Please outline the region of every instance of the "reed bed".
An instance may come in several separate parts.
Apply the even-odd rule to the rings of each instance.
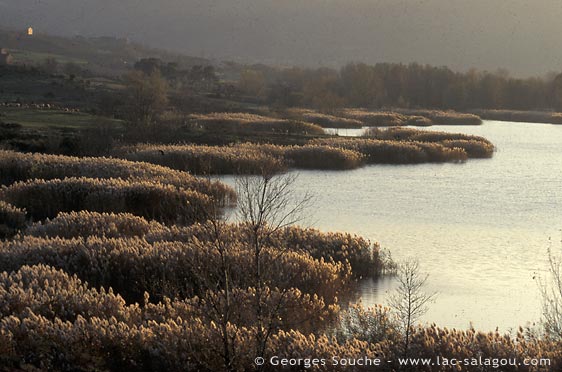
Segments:
[[[17,232],[25,227],[27,222],[27,219],[25,210],[16,207],[10,204],[0,200],[0,239],[8,238],[16,234]]]
[[[293,167],[305,169],[318,169],[337,170],[354,169],[360,167],[363,163],[364,156],[358,152],[353,150],[328,146],[312,145],[306,145],[304,146],[296,146],[288,147],[285,152],[285,159]]]
[[[448,147],[452,149],[457,148],[463,149],[467,153],[469,158],[491,158],[496,148],[490,143],[482,141],[474,140],[446,140],[442,142],[443,146]]]
[[[0,273],[0,358],[3,368],[15,370],[22,367],[46,370],[82,370],[86,367],[93,370],[125,370],[130,371],[157,370],[224,370],[224,360],[216,356],[221,350],[221,329],[218,323],[205,320],[200,314],[213,311],[211,306],[202,299],[168,300],[154,304],[146,302],[144,306],[127,305],[123,299],[111,291],[91,289],[81,280],[62,271],[45,265],[25,266],[11,273]],[[542,339],[520,328],[515,334],[449,329],[431,325],[415,327],[412,333],[408,358],[423,358],[439,355],[442,359],[477,362],[462,369],[468,371],[494,370],[535,372],[560,370],[562,366],[562,342]],[[308,332],[284,323],[272,330],[265,357],[277,355],[295,359],[319,358],[330,362],[333,356],[342,356],[354,360],[383,355],[386,360],[396,360],[404,355],[398,329],[388,309],[381,307],[370,309],[355,306],[341,314],[345,328],[334,337],[318,331]],[[240,323],[229,324],[228,332],[236,346],[233,352],[233,369],[246,370],[253,365],[256,327],[240,325],[248,322],[244,317],[245,304],[252,295],[252,290],[233,290],[234,319],[241,318]],[[295,290],[288,293],[288,309],[299,308],[310,317],[327,312],[319,301],[304,297]],[[543,358],[550,360],[550,366],[500,365],[480,366],[477,361],[488,359],[490,363],[499,363],[502,358],[518,361]],[[321,371],[358,371],[357,365],[341,365],[336,368],[329,363],[314,369]],[[397,363],[385,363],[377,369],[390,372],[399,368]],[[271,304],[276,302],[278,291],[269,289],[267,297]],[[408,371],[428,371],[427,366],[409,366]],[[285,320],[293,314],[299,314],[294,311],[283,315]]]
[[[168,167],[197,174],[261,174],[264,169],[275,172],[281,172],[290,167],[309,169],[328,169],[341,170],[357,168],[362,165],[363,161],[362,155],[352,150],[314,144],[301,146],[285,146],[247,143],[221,147],[194,145],[139,145],[121,150],[118,155],[130,160],[154,163]]]
[[[282,229],[269,236],[265,243],[269,246],[281,248],[285,250],[309,254],[315,259],[351,265],[352,273],[356,278],[365,277],[374,277],[386,273],[393,273],[395,264],[381,250],[380,246],[376,243],[372,243],[358,236],[345,233],[325,233],[315,229],[307,229],[295,226]],[[190,242],[194,239],[204,242],[212,242],[215,236],[210,233],[212,226],[207,224],[195,224],[187,227],[172,227],[168,230],[157,229],[144,236],[147,241],[173,241]],[[225,226],[223,233],[223,239],[232,242],[247,243],[248,227],[244,225],[232,224]]]
[[[330,138],[326,139],[318,139],[311,142],[316,144],[342,148],[356,151],[364,155],[367,163],[372,164],[415,164],[431,162],[460,162],[468,160],[468,154],[464,149],[458,148],[452,148],[436,143],[381,140],[376,139],[356,138]]]
[[[416,110],[412,109],[398,109],[397,111],[402,114],[410,116],[419,116],[427,118],[435,125],[482,125],[482,118],[475,114],[471,113],[461,113],[454,111],[427,110],[421,109]]]
[[[201,127],[208,131],[229,132],[264,132],[288,134],[315,135],[320,135],[324,134],[323,129],[318,125],[302,121],[290,120],[245,113],[213,113],[209,114],[199,114],[191,115],[190,120],[193,124]]]
[[[128,213],[103,213],[87,211],[77,211],[79,212],[59,213],[55,218],[35,223],[26,228],[23,234],[27,236],[44,237],[58,237],[68,239],[95,236],[110,238],[125,238],[153,236],[162,236],[165,234],[170,234],[171,228],[154,221],[148,221],[141,217]]]
[[[0,243],[0,271],[12,272],[26,265],[46,264],[75,275],[97,288],[102,287],[114,289],[129,302],[142,302],[145,291],[157,297],[183,298],[203,295],[213,289],[220,277],[220,267],[221,257],[214,245],[195,241],[186,242],[160,242],[150,243],[140,238],[122,239],[95,237],[69,239],[24,237],[13,241]],[[312,295],[318,295],[328,303],[333,304],[346,287],[351,275],[351,268],[341,263],[318,260],[303,252],[289,252],[279,257],[277,248],[265,247],[260,261],[264,271],[264,280],[274,288],[286,289],[295,288]],[[250,288],[253,278],[247,271],[252,264],[253,254],[250,246],[240,243],[228,244],[227,257],[230,264],[230,277],[232,288]]]
[[[472,110],[473,113],[478,115],[487,120],[507,121],[514,122],[542,123],[551,124],[562,124],[562,113],[558,112],[544,111],[529,111],[507,110]]]
[[[385,140],[410,141],[431,142],[438,142],[446,140],[476,140],[491,143],[483,137],[459,133],[455,133],[440,131],[421,130],[413,128],[389,128],[385,129],[375,128],[368,128],[365,133],[366,136],[378,139]]]
[[[217,308],[225,306],[224,293],[205,289],[220,277],[217,251],[212,226],[201,223],[186,227],[166,226],[127,214],[78,213],[60,214],[56,219],[32,226],[26,232],[34,232],[43,237],[24,236],[0,243],[0,324],[0,360],[4,369],[81,370],[86,367],[97,370],[224,370],[224,360],[216,356],[221,352],[224,329],[213,318]],[[369,259],[371,243],[348,234],[328,234],[313,230],[291,227],[278,232],[265,241],[263,262],[268,285],[261,289],[263,311],[282,307],[272,325],[265,358],[280,354],[288,358],[323,358],[330,362],[333,356],[343,356],[355,360],[381,355],[391,361],[404,356],[403,341],[399,324],[391,311],[381,306],[370,309],[355,304],[342,311],[335,298],[346,290],[341,283],[350,280],[349,266],[337,262]],[[550,359],[550,366],[491,365],[483,370],[523,371],[560,370],[562,366],[562,343],[521,328],[510,334],[450,329],[429,325],[413,327],[408,354],[411,359],[437,355],[448,359],[498,362],[501,358],[520,360],[529,358]],[[251,251],[244,243],[244,225],[225,225],[222,232],[231,244],[228,252],[232,275],[228,335],[236,347],[232,352],[233,368],[244,371],[253,365],[256,332],[254,310],[256,290],[248,286],[252,281],[245,268],[251,258]],[[46,237],[67,233],[91,236],[68,239]],[[399,368],[398,364],[386,363],[379,369],[390,372]],[[356,364],[336,368],[341,371],[358,371]],[[327,364],[316,369],[322,371],[334,371],[334,366]],[[287,257],[280,259],[278,252],[284,246],[288,251]],[[118,235],[120,231],[125,238],[107,238],[93,235]],[[426,366],[411,366],[410,371],[427,371]],[[477,365],[462,370],[482,370],[482,366]],[[322,331],[327,324],[331,328],[329,335]]]
[[[407,124],[408,117],[402,114],[396,112],[384,111],[370,111],[359,109],[345,109],[338,113],[343,117],[361,121],[366,126],[376,127],[381,126],[387,127],[388,126],[402,126]]]
[[[271,236],[268,243],[272,246],[288,247],[288,249],[307,252],[314,258],[321,259],[328,261],[344,262],[349,262],[354,276],[358,278],[375,277],[384,274],[392,273],[395,269],[394,264],[389,258],[381,249],[378,243],[373,243],[361,237],[346,233],[325,233],[315,229],[305,229],[298,227],[288,227]]]
[[[269,169],[279,172],[286,170],[286,165],[281,158],[272,151],[263,151],[263,146],[238,145],[221,147],[200,145],[153,145],[145,144],[123,149],[117,155],[133,161],[147,162],[164,166],[174,169],[202,175],[213,174],[259,174],[261,169]]]
[[[323,128],[344,128],[359,129],[363,127],[364,123],[360,120],[327,114],[309,109],[297,108],[287,110],[285,116],[298,120],[312,123],[320,126]]]
[[[210,196],[221,205],[233,205],[237,199],[233,189],[219,182],[214,182],[196,177],[184,172],[144,162],[134,162],[121,159],[90,157],[74,157],[58,155],[30,154],[0,150],[0,183],[10,186],[13,182],[34,179],[62,179],[68,177],[83,177],[101,179],[120,178],[135,181],[151,181],[174,186],[178,188],[191,189]]]
[[[168,224],[189,224],[207,219],[211,206],[211,200],[209,196],[193,190],[179,189],[173,186],[148,181],[136,182],[118,179],[67,178],[63,180],[33,180],[22,182],[18,182],[0,191],[0,198],[18,208],[25,208],[29,216],[35,220],[42,220],[55,217],[59,212],[68,212],[86,210],[100,212],[126,212]]]
[[[177,371],[186,370],[221,370],[221,358],[217,358],[216,348],[220,343],[220,331],[216,323],[204,321],[195,315],[212,311],[212,306],[196,298],[183,301],[168,301],[157,304],[126,305],[121,297],[109,291],[91,289],[82,281],[61,271],[45,265],[23,267],[16,272],[0,274],[0,298],[4,299],[0,308],[0,357],[3,369],[14,370],[22,367],[43,370],[83,370],[85,366],[93,370],[125,370],[129,371],[164,370]],[[283,320],[276,321],[271,330],[274,336],[281,330],[298,329],[303,327],[288,327],[292,324],[304,323],[303,315],[318,320],[330,311],[322,301],[302,294],[294,289],[284,292],[266,288],[264,292],[264,307],[272,307],[280,303],[279,297],[283,295],[282,302],[285,310],[282,314],[283,319],[291,320],[295,316],[294,322]],[[255,333],[253,328],[230,324],[228,330],[237,346],[236,370],[242,370],[251,365],[251,340]],[[234,289],[232,293],[232,317],[242,323],[249,317],[248,306],[254,295],[253,290]]]
[[[388,111],[371,111],[360,109],[343,109],[339,114],[344,117],[349,118],[363,122],[365,126],[376,127],[417,126],[446,125],[481,125],[482,121],[480,117],[474,114],[466,113],[460,113],[453,111],[425,110],[399,109]]]
[[[430,118],[423,116],[414,115],[410,115],[406,117],[405,125],[410,126],[426,127],[434,125],[434,123]]]
[[[56,218],[33,224],[23,231],[23,235],[45,238],[62,238],[67,239],[86,238],[95,236],[109,238],[134,238],[145,239],[148,243],[165,242],[178,242],[187,243],[200,242],[211,245],[217,237],[211,223],[198,223],[188,226],[166,226],[154,221],[147,221],[143,218],[126,213],[104,213],[81,211],[82,212],[60,213]],[[350,264],[354,277],[374,277],[395,270],[392,261],[387,258],[377,243],[372,243],[358,236],[344,233],[324,233],[314,229],[306,229],[299,227],[287,227],[268,237],[266,244],[271,247],[277,247],[293,252],[309,254],[313,259],[340,263],[344,265]],[[245,225],[229,224],[223,226],[220,238],[232,244],[247,244],[248,231]]]
[[[365,136],[381,140],[421,142],[437,143],[449,148],[460,148],[466,151],[469,158],[488,158],[492,157],[495,149],[494,145],[485,138],[478,136],[455,133],[430,131],[426,131],[410,128],[390,128],[386,129],[370,128],[365,132]]]
[[[51,320],[59,319],[63,321],[74,321],[79,315],[90,317],[114,317],[122,322],[131,319],[128,315],[125,301],[112,291],[108,292],[103,289],[97,290],[86,286],[76,275],[72,276],[61,270],[57,270],[50,266],[44,265],[35,266],[23,266],[14,271],[0,273],[0,312],[1,316],[5,316],[21,314],[27,309],[43,316]]]

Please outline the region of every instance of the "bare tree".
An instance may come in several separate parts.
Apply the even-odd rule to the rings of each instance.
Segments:
[[[202,300],[207,304],[203,308],[210,310],[205,316],[219,325],[220,337],[222,344],[222,350],[217,350],[223,360],[225,370],[230,372],[235,370],[234,364],[237,356],[237,352],[235,342],[236,335],[230,326],[233,321],[232,316],[233,315],[231,274],[232,266],[229,257],[229,248],[230,244],[226,235],[228,222],[223,212],[219,202],[214,201],[208,211],[207,222],[201,226],[205,230],[208,241],[209,248],[214,249],[218,254],[220,259],[218,267],[216,269],[217,276],[215,277],[199,273],[198,279],[207,290],[202,296]],[[199,262],[192,262],[191,269],[196,272],[201,267]],[[203,271],[208,270],[204,268]]]
[[[558,341],[562,339],[562,257],[555,255],[549,246],[548,252],[549,274],[547,280],[539,280],[539,288],[541,292],[543,303],[543,317],[542,321],[545,332],[547,336]]]
[[[256,356],[264,356],[269,337],[279,327],[279,315],[285,309],[287,298],[290,294],[290,288],[278,289],[270,289],[264,275],[267,270],[264,263],[263,250],[270,247],[266,247],[268,238],[280,230],[301,220],[305,209],[311,199],[308,195],[297,197],[292,189],[296,178],[294,174],[276,175],[264,170],[260,176],[241,177],[236,180],[238,199],[238,219],[241,224],[240,228],[245,232],[244,240],[253,258],[251,266],[247,268],[255,295],[250,303],[255,330]],[[217,266],[212,269],[214,275],[209,275],[209,267],[203,262],[195,260],[190,263],[190,267],[201,287],[209,289],[199,297],[206,312],[203,316],[217,324],[222,345],[216,352],[222,357],[225,371],[233,371],[240,352],[236,347],[236,334],[231,325],[237,323],[240,310],[240,298],[236,297],[238,285],[231,280],[233,269],[230,250],[235,242],[229,241],[232,237],[229,233],[231,227],[218,205],[209,209],[206,223],[201,226],[205,231],[207,247],[215,251],[220,259]],[[287,247],[276,247],[275,260],[281,258]],[[287,277],[288,283],[292,279]]]
[[[264,169],[259,177],[245,177],[237,179],[237,189],[239,205],[239,218],[248,226],[248,237],[253,253],[253,266],[254,286],[256,294],[255,299],[256,357],[264,357],[268,340],[273,330],[274,319],[276,315],[275,311],[266,312],[264,306],[264,292],[267,288],[263,277],[262,254],[264,247],[264,241],[281,229],[302,220],[304,211],[312,199],[308,194],[302,197],[297,197],[292,188],[297,177],[293,174],[276,175]],[[279,247],[278,258],[286,251],[286,247]],[[278,308],[283,301],[284,291],[278,299]]]
[[[412,259],[408,259],[398,265],[397,277],[399,285],[395,292],[390,299],[390,304],[396,311],[402,328],[404,337],[403,356],[407,359],[410,346],[410,340],[413,327],[428,310],[428,305],[433,302],[437,294],[435,292],[428,294],[423,290],[429,275],[420,272],[419,261]]]

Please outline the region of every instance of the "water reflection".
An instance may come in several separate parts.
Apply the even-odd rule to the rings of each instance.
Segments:
[[[387,305],[386,300],[388,297],[388,295],[393,293],[397,286],[397,282],[395,278],[391,276],[382,276],[381,278],[373,279],[371,278],[362,280],[359,284],[358,289],[361,294],[361,300],[364,305],[370,305],[380,303]]]

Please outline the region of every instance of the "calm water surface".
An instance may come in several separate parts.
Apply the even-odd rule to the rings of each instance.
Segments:
[[[433,126],[427,130],[459,132],[484,136],[496,145],[497,151],[492,159],[471,160],[463,164],[431,164],[398,166],[374,165],[351,171],[300,171],[296,186],[298,193],[309,192],[316,195],[315,206],[310,211],[309,225],[325,231],[345,231],[355,233],[378,242],[397,260],[417,256],[423,270],[429,274],[427,291],[438,291],[438,297],[422,321],[449,327],[466,328],[471,324],[481,330],[506,330],[538,321],[540,317],[540,298],[536,279],[545,276],[547,247],[561,249],[562,209],[562,126],[544,124],[485,121],[482,126]],[[393,279],[362,282],[361,294],[363,305],[385,303],[395,284]]]

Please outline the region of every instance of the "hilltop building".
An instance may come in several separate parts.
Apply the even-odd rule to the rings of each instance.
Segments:
[[[0,66],[5,65],[9,65],[13,63],[13,56],[9,53],[7,49],[3,48],[1,49],[0,50]]]

